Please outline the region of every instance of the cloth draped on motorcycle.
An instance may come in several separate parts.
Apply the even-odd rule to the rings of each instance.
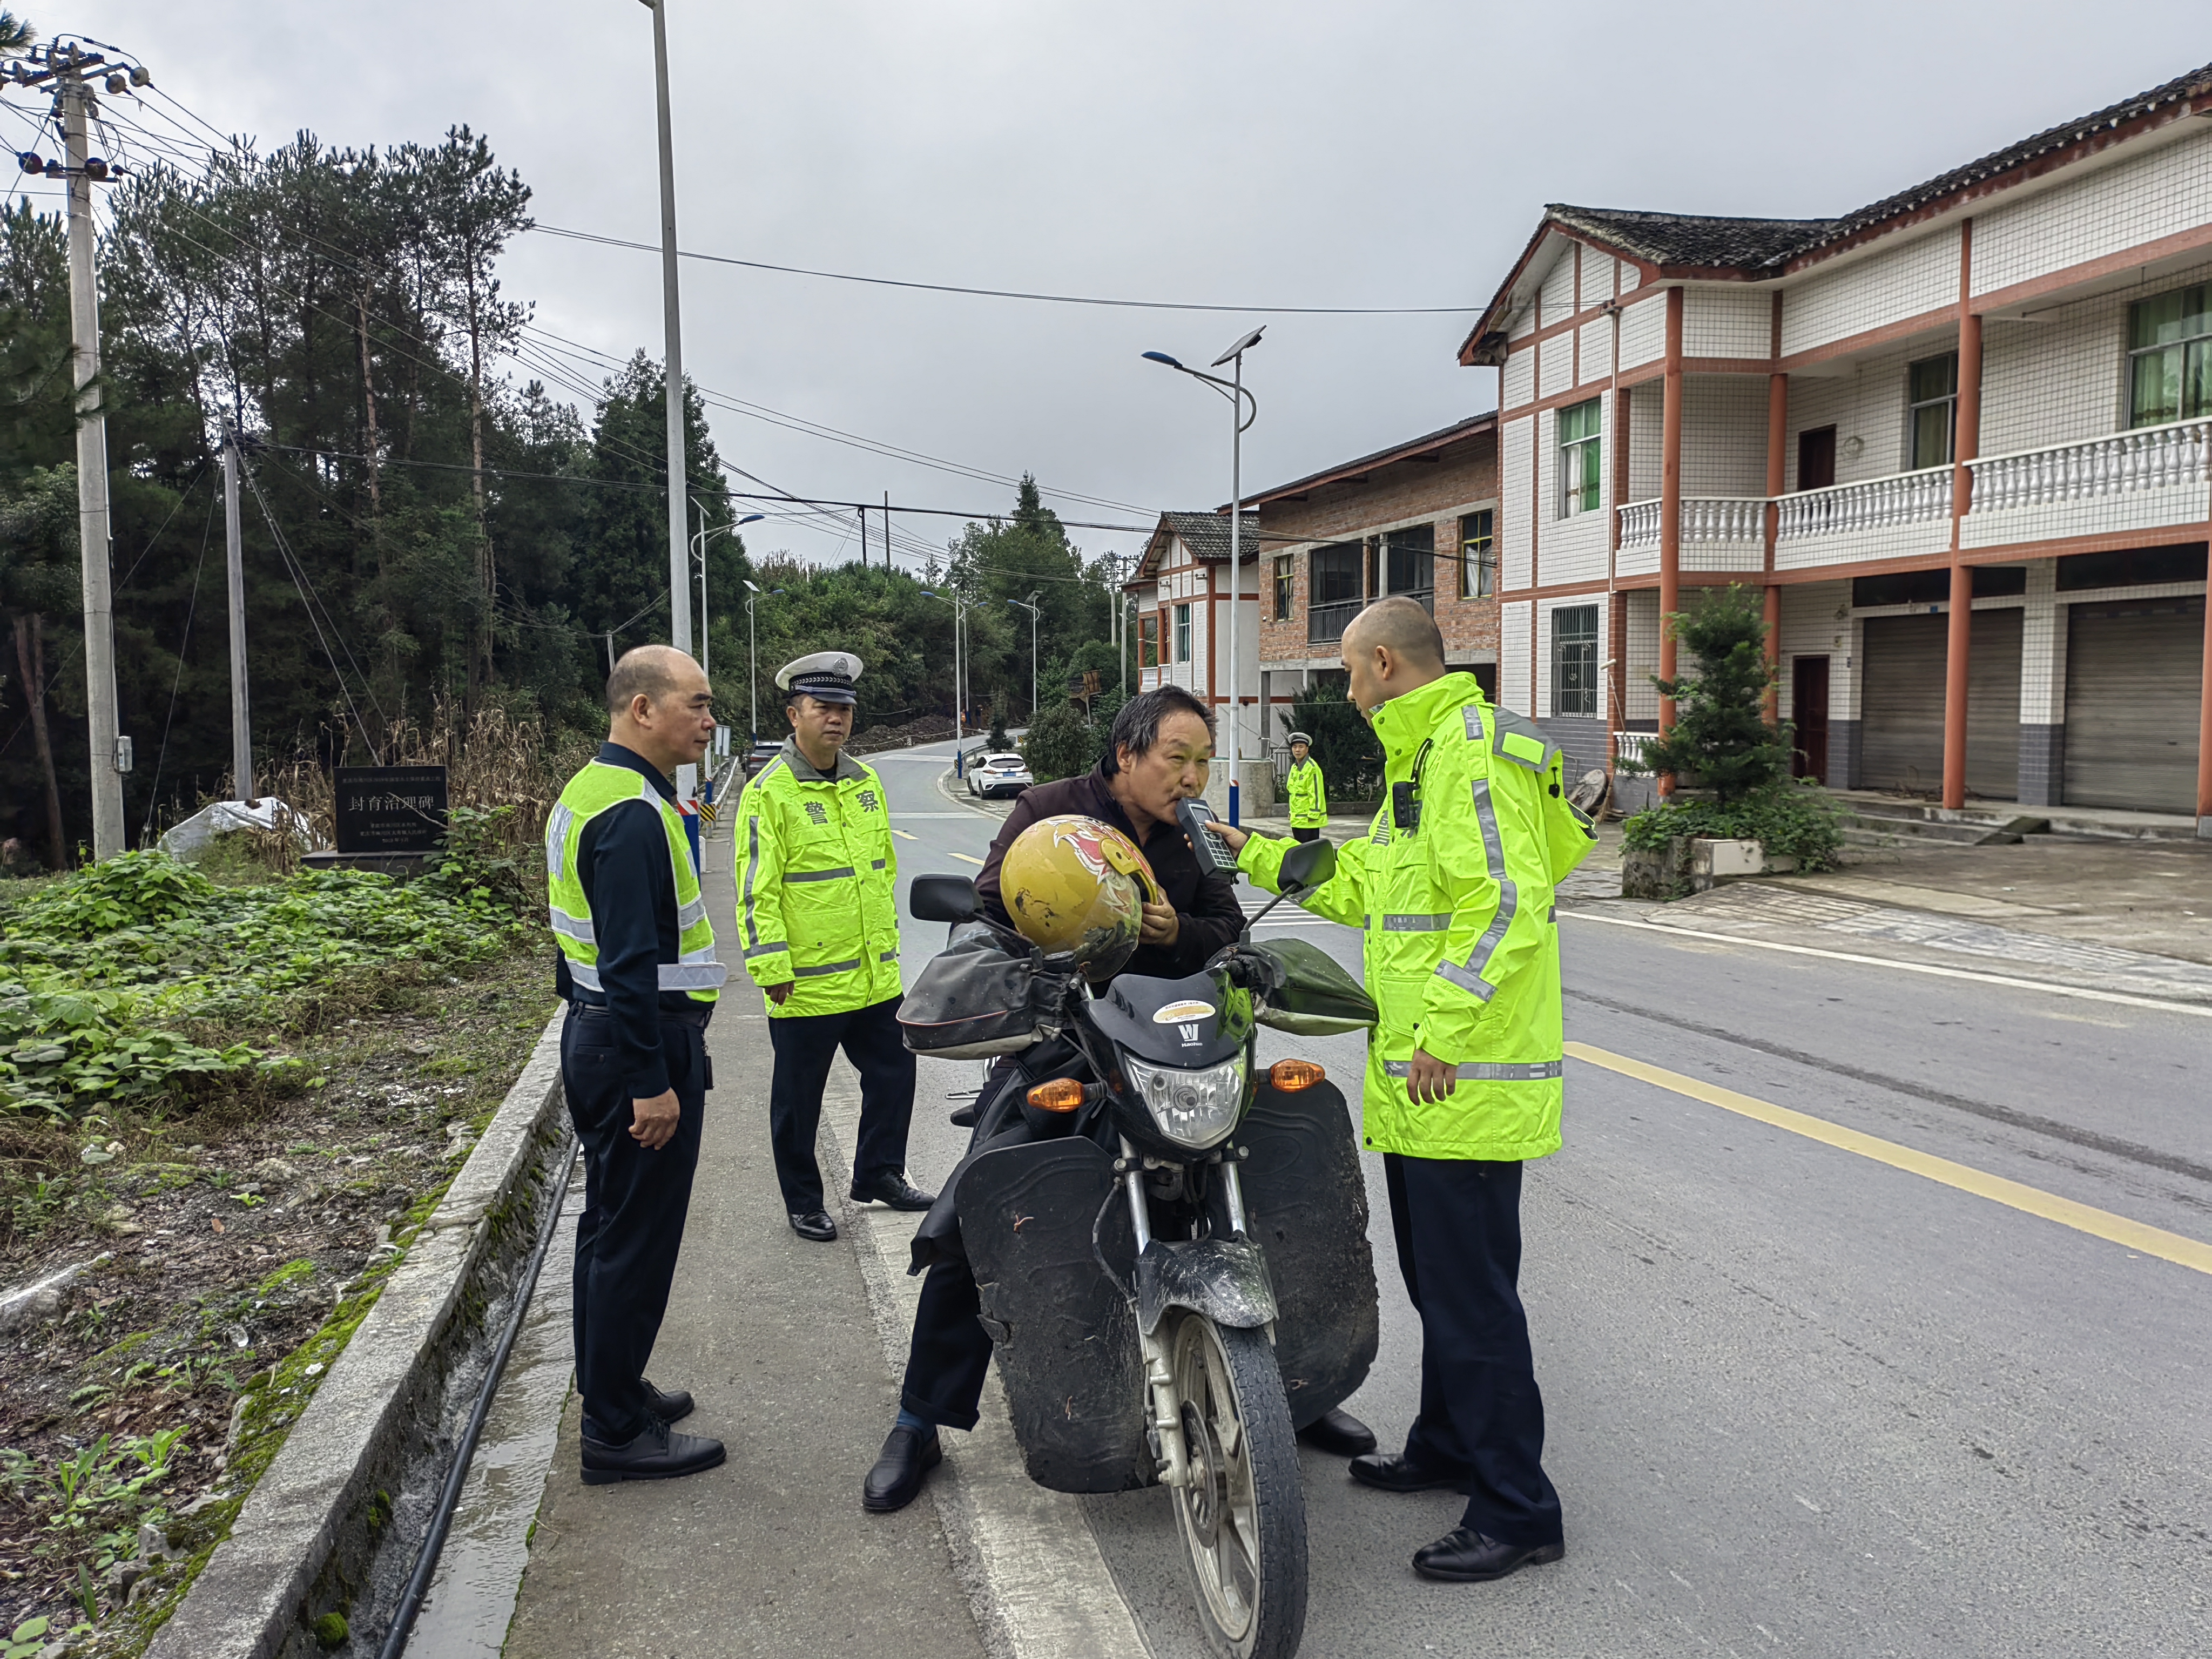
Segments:
[[[1366,984],[1373,990],[1381,1018],[1370,1039],[1364,1087],[1364,1144],[1375,1150],[1428,1158],[1517,1161],[1546,1155],[1559,1148],[1564,1046],[1554,887],[1595,845],[1595,828],[1565,796],[1561,752],[1531,721],[1487,704],[1472,676],[1452,672],[1379,707],[1372,724],[1385,749],[1385,799],[1366,837],[1340,846],[1333,878],[1293,901],[1314,915],[1363,928]],[[1443,1101],[1415,1105],[1405,1081],[1416,1048],[1458,1069],[1455,1091]],[[1289,841],[1254,836],[1241,851],[1240,868],[1273,892]]]
[[[782,1005],[768,1000],[767,1015],[780,1018],[848,1012],[902,994],[896,897],[896,860],[882,781],[867,765],[840,752],[834,775],[819,772],[790,741],[744,787],[735,819],[739,943],[746,971],[762,988],[788,982],[794,987]]]

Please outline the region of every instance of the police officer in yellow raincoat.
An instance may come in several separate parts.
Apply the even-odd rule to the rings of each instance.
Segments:
[[[1297,902],[1310,912],[1364,928],[1365,979],[1380,1010],[1363,1085],[1364,1145],[1382,1153],[1401,1272],[1424,1329],[1420,1410],[1401,1454],[1376,1452],[1352,1461],[1353,1478],[1388,1492],[1456,1489],[1469,1498],[1460,1528],[1417,1552],[1413,1565],[1422,1576],[1457,1582],[1486,1581],[1564,1556],[1560,1500],[1540,1465],[1545,1423],[1518,1288],[1522,1164],[1560,1147],[1564,1031],[1553,887],[1595,845],[1595,830],[1564,796],[1560,752],[1533,723],[1487,704],[1472,676],[1447,671],[1435,622],[1415,601],[1391,598],[1361,613],[1342,638],[1349,697],[1370,720],[1385,750],[1387,798],[1366,838],[1341,846],[1334,878]],[[1272,890],[1289,842],[1214,827],[1240,848],[1240,867]]]
[[[1295,842],[1318,840],[1328,822],[1327,787],[1322,768],[1311,754],[1311,738],[1301,731],[1288,734],[1291,763],[1286,779],[1286,794],[1290,823]]]
[[[739,944],[745,970],[765,994],[775,1063],[770,1097],[770,1142],[791,1226],[802,1237],[821,1243],[836,1239],[814,1151],[828,1071],[841,1045],[860,1074],[863,1097],[850,1197],[904,1210],[927,1210],[935,1196],[912,1186],[904,1170],[916,1071],[895,1018],[902,992],[895,890],[896,866],[884,785],[871,768],[842,752],[851,734],[860,660],[848,652],[821,652],[794,660],[779,672],[793,735],[744,788],[734,818]]]

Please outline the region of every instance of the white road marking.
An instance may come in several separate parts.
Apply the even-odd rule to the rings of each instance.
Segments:
[[[1672,938],[1698,940],[2004,987],[2104,1003],[2212,1018],[2212,1006],[2197,1005],[2081,987],[1818,948],[1573,911],[1561,911],[1561,918],[1649,932]]]

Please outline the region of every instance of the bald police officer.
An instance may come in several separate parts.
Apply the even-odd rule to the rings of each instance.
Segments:
[[[595,758],[567,783],[545,828],[550,922],[560,951],[556,987],[568,1005],[560,1044],[565,1099],[588,1165],[586,1199],[575,1239],[572,1323],[577,1382],[582,1399],[582,1479],[586,1485],[684,1475],[724,1462],[722,1443],[670,1428],[694,1408],[688,1392],[660,1393],[642,1375],[668,1300],[701,1142],[704,1092],[712,1085],[703,1035],[725,979],[669,774],[704,755],[714,728],[709,683],[696,660],[668,646],[645,646],[624,654],[609,675],[610,735]]]
[[[852,732],[860,659],[833,650],[803,656],[777,673],[793,732],[778,754],[745,786],[736,817],[740,941],[745,969],[765,994],[775,1060],[770,1101],[771,1146],[791,1226],[802,1239],[835,1241],[815,1152],[823,1090],[836,1051],[842,1046],[861,1078],[862,1104],[850,1197],[902,1210],[928,1210],[935,1195],[913,1187],[904,1170],[916,1070],[895,1018],[902,992],[895,889],[896,862],[882,781],[869,767],[842,752]]]

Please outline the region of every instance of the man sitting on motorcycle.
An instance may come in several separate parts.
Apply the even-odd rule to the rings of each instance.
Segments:
[[[1188,976],[1239,936],[1244,917],[1230,877],[1205,872],[1175,817],[1176,803],[1203,793],[1212,748],[1212,725],[1202,702],[1181,687],[1167,684],[1130,699],[1115,720],[1106,755],[1091,774],[1026,790],[994,840],[975,886],[986,915],[1003,926],[1024,927],[1018,906],[1010,906],[1000,882],[1008,852],[1030,826],[1048,817],[1080,814],[1122,832],[1140,852],[1153,879],[1133,951],[1120,948],[1121,961],[1085,963],[1097,984],[1123,972],[1165,978]],[[993,1346],[981,1322],[975,1280],[958,1245],[951,1198],[957,1182],[950,1179],[916,1237],[916,1270],[928,1267],[914,1328],[898,1419],[863,1484],[863,1507],[876,1513],[896,1510],[911,1502],[941,1456],[939,1426],[972,1430]],[[1310,1445],[1349,1457],[1374,1449],[1372,1432],[1342,1410],[1333,1410],[1300,1432]],[[1024,1078],[1012,1058],[995,1067],[978,1103],[980,1108]],[[1072,857],[1056,873],[1062,885],[1094,880]]]

